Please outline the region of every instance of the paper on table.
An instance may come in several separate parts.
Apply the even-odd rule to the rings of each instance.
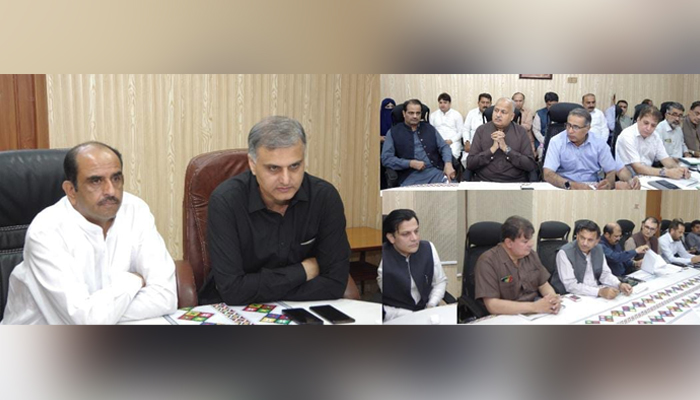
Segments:
[[[689,165],[700,165],[700,159],[698,158],[692,158],[682,157],[680,160],[685,163]]]

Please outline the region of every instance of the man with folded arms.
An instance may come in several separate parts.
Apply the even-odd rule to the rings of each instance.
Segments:
[[[620,176],[625,182],[624,188],[639,189],[640,185],[638,179],[631,174],[624,165],[618,164],[613,158],[609,146],[602,139],[589,134],[591,123],[591,114],[583,108],[578,108],[571,111],[567,117],[566,130],[556,135],[551,139],[544,163],[543,170],[544,179],[552,185],[569,190],[590,190],[594,188],[598,190],[611,189],[615,188],[615,176],[618,171]],[[599,181],[599,171],[604,171],[605,178]]]
[[[341,298],[348,283],[350,248],[345,230],[346,224],[343,204],[338,192],[330,183],[305,173],[306,134],[298,121],[287,117],[273,116],[264,119],[251,128],[248,138],[248,161],[250,170],[222,182],[211,195],[208,210],[208,237],[211,271],[200,293],[200,303],[224,302],[234,305],[283,300],[316,300]]]
[[[692,256],[685,248],[681,240],[685,231],[685,227],[683,221],[679,219],[674,219],[670,224],[667,232],[659,238],[659,245],[663,259],[668,263],[675,264],[684,265],[700,263],[700,255]]]
[[[122,321],[147,319],[175,312],[177,305],[175,266],[162,238],[157,231],[154,218],[145,202],[137,197],[123,191],[122,156],[116,149],[100,142],[88,142],[76,146],[67,152],[64,162],[65,180],[63,186],[66,196],[37,215],[28,228],[24,250],[24,261],[14,269],[9,281],[9,294],[3,324],[112,324]]]
[[[679,165],[667,152],[659,135],[654,133],[657,126],[662,118],[660,111],[652,106],[644,106],[640,111],[637,123],[622,131],[617,140],[616,149],[616,160],[631,167],[637,175],[642,175],[666,177],[674,179],[686,179],[690,177],[690,171],[686,168]],[[658,160],[664,167],[656,168],[651,165]]]
[[[501,231],[501,243],[486,252],[478,259],[475,269],[475,299],[482,299],[487,310],[492,314],[522,314],[545,313],[557,314],[561,306],[561,300],[548,281],[550,275],[540,261],[537,253],[532,250],[532,239],[534,232],[534,226],[527,220],[518,216],[511,216],[503,223]]]
[[[598,245],[600,234],[600,228],[594,221],[584,220],[577,225],[575,230],[576,240],[563,246],[556,255],[557,271],[552,280],[552,285],[560,291],[564,290],[571,294],[614,299],[621,292],[629,297],[633,290],[629,284],[620,282],[618,278],[613,275],[607,264],[602,246]]]

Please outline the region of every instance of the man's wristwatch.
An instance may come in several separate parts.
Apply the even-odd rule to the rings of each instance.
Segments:
[[[511,149],[510,145],[509,147],[508,145],[506,148],[505,154],[508,155],[510,153]]]
[[[567,180],[566,182],[565,180],[564,187],[566,190],[570,190],[571,188],[571,186],[570,181]]]
[[[661,168],[659,172],[659,176],[664,177],[666,177],[666,170],[665,168]]]

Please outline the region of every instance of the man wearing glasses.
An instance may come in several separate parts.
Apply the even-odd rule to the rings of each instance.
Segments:
[[[637,178],[633,178],[631,173],[621,164],[616,163],[606,142],[597,136],[589,135],[592,118],[590,113],[581,107],[571,111],[567,117],[566,130],[558,134],[551,139],[543,167],[544,179],[552,185],[569,190],[602,190],[615,188],[615,176],[617,172],[624,183],[620,188],[633,189],[639,189],[640,185]],[[599,174],[602,170],[604,178],[600,179]]]
[[[684,136],[681,126],[681,121],[685,110],[682,104],[673,101],[668,107],[665,116],[665,120],[658,125],[655,131],[661,138],[664,146],[669,156],[677,159],[686,156],[693,156],[689,152],[684,140]]]
[[[682,128],[684,136],[684,140],[689,152],[692,152],[694,157],[700,157],[700,101],[694,101],[691,106],[686,117],[683,121]]]
[[[649,216],[643,221],[641,230],[630,237],[625,243],[625,251],[633,250],[641,246],[647,245],[651,250],[658,254],[659,254],[658,238],[655,236],[659,223],[655,217]],[[634,259],[639,260],[643,259],[644,254],[637,254]]]

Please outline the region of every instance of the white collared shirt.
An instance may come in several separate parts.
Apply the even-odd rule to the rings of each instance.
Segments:
[[[24,251],[24,261],[13,270],[9,282],[9,294],[3,324],[113,324],[121,321],[147,319],[174,312],[177,307],[177,298],[174,262],[156,228],[154,218],[145,202],[125,191],[116,219],[104,237],[102,228],[88,221],[74,209],[66,196],[37,215],[28,229]],[[140,274],[147,284],[143,287],[141,279],[131,272]]]
[[[433,262],[433,274],[432,287],[426,307],[427,308],[436,307],[444,297],[446,291],[447,279],[438,254],[435,247],[432,242],[429,242],[431,247]],[[411,313],[414,311],[401,308],[384,305],[385,314],[385,322]],[[416,304],[420,302],[421,296],[416,284],[410,272],[410,256],[406,259],[409,270],[409,275],[411,283],[411,296]],[[383,263],[380,262],[377,279],[379,289],[382,291],[382,281]]]
[[[598,109],[594,109],[594,111],[590,113],[592,118],[591,126],[588,134],[592,134],[607,143],[609,137],[610,131],[608,128],[608,124],[605,115],[602,111]]]
[[[604,256],[602,259],[603,264],[599,282],[600,280],[600,286],[594,276],[590,252],[586,256],[586,269],[583,282],[579,283],[575,276],[573,267],[566,254],[563,250],[558,250],[556,258],[557,269],[561,280],[567,291],[572,294],[597,297],[600,287],[607,287],[619,288],[620,283],[619,279],[612,274]]]
[[[444,140],[451,140],[452,144],[450,145],[453,156],[458,158],[463,148],[462,139],[462,133],[464,129],[462,117],[460,113],[454,109],[450,109],[445,113],[438,109],[437,111],[430,114],[430,124],[433,125],[440,134]]]
[[[645,138],[639,133],[638,124],[636,123],[621,132],[618,137],[616,145],[616,160],[620,161],[627,166],[634,163],[641,163],[647,166],[651,166],[654,161],[660,161],[669,157],[667,152],[659,135],[654,132],[649,137]]]
[[[655,133],[659,135],[669,157],[680,158],[689,150],[686,146],[682,129],[680,125],[674,129],[671,126],[665,119],[656,127]]]
[[[463,137],[463,141],[468,141],[472,143],[477,128],[483,124],[483,114],[478,107],[477,108],[470,110],[465,120],[464,127]]]
[[[673,241],[669,231],[659,238],[659,249],[664,260],[669,263],[691,264],[693,256],[686,250],[681,241]],[[678,257],[675,257],[677,253]]]

